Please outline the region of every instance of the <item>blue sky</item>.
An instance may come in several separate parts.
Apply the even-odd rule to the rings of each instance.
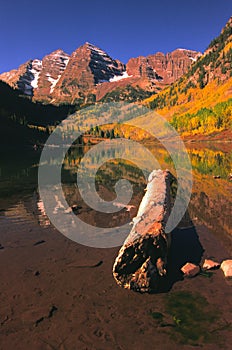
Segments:
[[[51,0],[29,1],[1,0],[0,7],[0,37],[1,49],[0,72],[16,68],[30,58],[40,58],[60,47],[69,54],[86,41],[95,44],[109,53],[113,58],[117,58],[126,63],[130,57],[135,57],[141,55],[147,55],[158,51],[169,52],[177,48],[185,48],[203,51],[214,37],[218,35],[220,31],[232,14],[232,0],[142,0],[138,1],[124,0],[109,1],[101,0],[78,1],[72,0]]]

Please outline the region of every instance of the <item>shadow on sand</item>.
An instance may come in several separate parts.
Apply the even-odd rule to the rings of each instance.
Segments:
[[[188,262],[193,263],[197,265],[200,263],[204,250],[199,240],[198,235],[194,226],[187,228],[176,228],[171,234],[171,245],[169,253],[168,263],[167,270],[168,272],[165,278],[161,278],[160,285],[156,293],[163,293],[168,292],[177,281],[183,280],[183,275],[180,270],[183,265]]]

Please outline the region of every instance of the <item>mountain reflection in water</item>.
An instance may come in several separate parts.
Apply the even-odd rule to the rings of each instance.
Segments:
[[[95,180],[96,189],[102,200],[113,201],[117,212],[109,214],[97,212],[85,204],[79,193],[76,181],[76,175],[81,159],[90,147],[78,147],[69,149],[64,160],[62,170],[62,182],[66,200],[71,210],[83,220],[93,225],[104,227],[114,227],[130,222],[135,215],[143,195],[146,182],[145,176],[150,172],[149,166],[144,163],[145,174],[137,167],[133,161],[125,161],[117,156],[117,152],[111,151],[109,146],[103,151],[110,159],[98,169]],[[188,213],[193,221],[203,223],[219,235],[227,234],[231,235],[231,209],[232,199],[231,194],[232,182],[229,176],[231,172],[231,160],[232,156],[228,146],[218,145],[217,148],[209,143],[205,146],[195,143],[187,146],[191,160],[193,172],[193,188]],[[5,224],[33,221],[44,227],[49,226],[49,221],[46,215],[43,204],[39,198],[37,190],[37,175],[40,152],[31,150],[18,150],[14,152],[1,154],[0,177],[0,220],[1,228]],[[115,200],[114,184],[123,177],[132,183],[133,195],[131,200],[125,208]],[[163,169],[168,168],[175,175],[173,162],[165,149],[155,144],[148,144],[147,147],[157,160]],[[88,164],[90,168],[98,163],[103,154],[89,157]],[[56,150],[52,151],[49,163],[43,166],[56,166]],[[136,152],[133,156],[143,162],[143,155]],[[59,214],[59,206],[53,209]]]

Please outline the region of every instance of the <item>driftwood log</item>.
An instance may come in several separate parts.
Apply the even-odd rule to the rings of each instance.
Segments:
[[[133,226],[131,231],[120,250],[113,266],[113,274],[116,281],[119,285],[125,288],[140,292],[156,292],[159,288],[159,284],[166,274],[168,249],[170,244],[170,234],[165,233],[164,228],[170,213],[170,184],[172,176],[169,171],[155,170],[149,175],[146,193],[141,202],[137,215],[133,220]]]

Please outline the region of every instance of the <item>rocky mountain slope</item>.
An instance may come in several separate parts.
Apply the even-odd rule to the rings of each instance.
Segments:
[[[182,49],[177,49],[170,53],[164,54],[161,52],[151,55],[144,57],[133,58],[128,61],[127,66],[127,71],[129,75],[136,76],[144,77],[150,79],[150,80],[154,79],[162,82],[169,85],[186,73],[191,63],[196,61],[199,56],[200,58],[201,53],[190,50]]]
[[[186,135],[211,134],[231,129],[232,119],[232,16],[223,29],[218,37],[213,40],[202,56],[197,59],[189,69],[187,73],[171,85],[158,94],[152,96],[144,101],[144,104],[154,109],[159,113],[169,119],[181,134]]]
[[[46,56],[41,60],[37,59],[31,60],[23,64],[17,69],[4,73],[0,74],[0,79],[29,96],[35,101],[58,104],[63,103],[68,103],[77,104],[81,102],[87,103],[102,99],[106,94],[111,92],[116,89],[127,89],[131,85],[133,92],[132,100],[141,99],[141,89],[147,92],[155,92],[174,82],[184,74],[192,64],[202,54],[190,50],[178,49],[168,54],[158,53],[144,57],[131,58],[126,65],[117,60],[113,59],[105,52],[99,48],[89,43],[85,43],[84,45],[78,48],[70,55],[67,54],[61,50],[57,50]],[[124,94],[128,99],[131,100],[131,96]],[[136,98],[135,90],[139,92]],[[142,98],[147,97],[146,93]]]
[[[193,64],[185,75],[178,80],[172,85],[157,95],[153,95],[150,99],[146,101],[153,108],[162,110],[165,109],[164,114],[168,108],[171,115],[182,106],[192,102],[196,103],[195,94],[198,93],[203,96],[206,90],[211,90],[212,96],[215,92],[215,88],[219,89],[222,85],[227,84],[228,86],[228,92],[225,92],[225,97],[230,95],[232,89],[230,84],[228,82],[232,75],[232,17],[231,17],[221,32],[219,36],[212,41],[202,56],[199,57]],[[219,101],[215,100],[215,104]]]

